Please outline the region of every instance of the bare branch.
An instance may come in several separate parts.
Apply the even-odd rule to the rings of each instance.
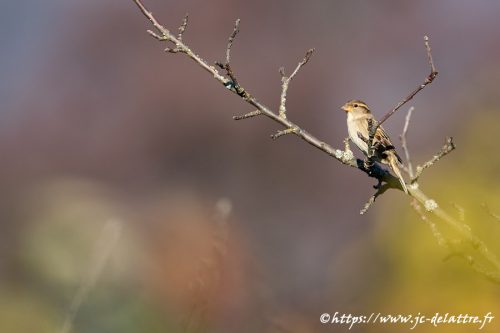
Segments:
[[[240,19],[236,19],[233,31],[228,39],[228,42],[226,50],[226,56],[225,63],[217,62],[216,63],[217,66],[226,71],[226,73],[229,78],[228,82],[226,83],[226,87],[232,91],[245,99],[249,98],[250,96],[245,89],[240,86],[237,80],[230,63],[231,57],[231,49],[234,41],[236,37],[239,32]]]
[[[146,9],[141,0],[132,0],[160,34],[160,38],[155,37],[151,32],[148,33],[160,41],[164,41],[173,43],[177,48],[182,49],[185,54],[199,65],[205,70],[209,72],[215,79],[225,86],[228,84],[228,80],[218,72],[216,68],[210,65],[200,57],[193,52],[181,41],[171,34],[169,30],[162,26],[155,18],[151,12]]]
[[[371,143],[368,147],[370,152],[370,148],[373,143],[373,139],[376,131],[383,123],[405,104],[411,100],[417,94],[426,87],[426,86],[434,81],[438,74],[435,67],[433,60],[428,36],[424,36],[424,43],[426,48],[428,59],[429,64],[431,71],[422,84],[420,85],[405,98],[395,106],[392,110],[388,112],[375,124],[371,128],[369,132],[369,138]]]
[[[170,34],[168,30],[160,24],[158,22],[154,17],[151,12],[148,11],[145,7],[140,0],[133,0],[139,8],[140,10],[152,24],[157,30],[165,36],[169,35]]]
[[[250,112],[246,114],[239,116],[233,116],[233,119],[236,120],[241,120],[257,116],[262,114],[263,113],[259,110],[255,110],[255,111]]]
[[[149,32],[153,37],[161,42],[172,43],[178,51],[190,58],[210,74],[227,89],[239,96],[255,110],[241,117],[241,119],[261,114],[281,125],[284,129],[275,134],[275,138],[288,134],[295,134],[303,140],[334,158],[345,165],[356,168],[365,173],[370,177],[377,179],[379,183],[377,189],[385,188],[400,188],[400,181],[387,170],[376,163],[371,163],[355,158],[348,145],[348,141],[345,141],[345,151],[334,148],[311,134],[286,118],[280,117],[279,112],[274,112],[251,95],[236,81],[234,74],[229,64],[231,47],[239,28],[239,20],[237,22],[226,51],[226,64],[216,64],[226,71],[227,76],[221,75],[215,67],[210,65],[204,60],[193,52],[190,48],[156,21],[152,14],[142,4],[141,0],[133,0],[159,33]],[[419,185],[416,181],[424,169],[429,167],[455,148],[450,138],[441,153],[422,166],[417,168],[417,173],[408,189],[409,194],[430,213],[439,218],[470,243],[473,247],[495,270],[482,272],[499,284],[500,282],[500,263],[496,257],[479,238],[474,235],[468,226],[455,219],[442,209],[438,204],[419,189]],[[424,83],[420,86],[377,123],[370,126],[369,142],[373,142],[374,133],[379,126],[403,105],[413,98],[417,93],[434,80],[437,74],[432,58],[430,47],[426,36],[425,41],[431,72]],[[481,271],[476,266],[476,270]]]
[[[188,46],[174,36],[155,19],[151,12],[146,9],[140,0],[133,0],[142,12],[160,33],[159,40],[173,43],[179,48],[190,58],[207,71],[218,81],[231,91],[239,96],[246,102],[267,117],[280,124],[286,129],[294,128],[293,133],[308,143],[329,155],[345,165],[356,168],[377,179],[391,184],[391,187],[398,188],[399,180],[388,171],[376,164],[367,169],[364,165],[363,161],[354,157],[351,151],[346,152],[340,149],[336,149],[319,139],[289,120],[281,118],[278,113],[273,112],[271,109],[259,102],[256,98],[251,95],[237,82],[230,66],[226,68],[225,64],[217,63],[219,67],[225,70],[229,77],[229,79],[220,74],[215,67],[211,66],[204,60],[193,52]],[[235,28],[229,39],[234,39],[239,28],[235,23]],[[226,61],[228,60],[226,49]]]
[[[289,84],[292,79],[293,79],[303,65],[304,65],[308,62],[314,51],[314,49],[309,49],[306,54],[303,60],[299,62],[292,74],[288,77],[286,77],[285,72],[283,67],[280,68],[279,71],[281,75],[282,86],[282,90],[280,98],[279,115],[281,118],[286,119],[286,96]]]
[[[436,70],[433,60],[428,36],[424,36],[424,42],[426,49],[431,72],[421,85],[420,85],[404,99],[400,102],[390,111],[381,118],[377,125],[377,128],[382,124],[400,108],[405,104],[411,100],[412,98],[429,84],[433,82],[436,77],[437,77],[438,73]]]
[[[409,150],[407,146],[407,139],[406,137],[408,129],[411,116],[414,109],[414,107],[410,107],[406,116],[403,131],[400,137],[402,148],[405,154],[405,157],[407,165],[407,170],[408,174],[412,179],[414,177],[412,164],[411,161]]]
[[[426,34],[426,36],[424,36],[424,41],[426,48],[428,59],[431,69],[431,76],[433,76],[433,78],[429,78],[430,81],[432,81],[438,73],[436,69],[434,64],[430,46],[429,42],[429,38]]]
[[[438,154],[433,156],[432,158],[421,166],[417,166],[416,168],[416,172],[415,176],[410,180],[412,184],[416,182],[421,175],[424,170],[432,166],[433,165],[442,158],[451,152],[456,148],[455,144],[453,143],[453,139],[452,137],[448,137],[445,143]]]
[[[239,32],[239,29],[240,19],[238,19],[235,21],[235,25],[233,31],[230,36],[228,40],[228,43],[226,51],[226,64],[229,64],[230,62],[231,49],[235,38]]]

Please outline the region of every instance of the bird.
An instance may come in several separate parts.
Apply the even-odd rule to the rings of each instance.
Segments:
[[[372,119],[373,126],[376,126],[376,121],[367,104],[360,100],[350,100],[341,107],[347,114],[347,125],[350,140],[363,152],[365,156],[368,156],[369,125],[368,120]],[[373,144],[374,160],[381,163],[389,166],[396,175],[400,182],[401,186],[405,193],[409,193],[399,167],[402,163],[402,161],[390,139],[383,128],[379,126],[376,131],[373,140]]]

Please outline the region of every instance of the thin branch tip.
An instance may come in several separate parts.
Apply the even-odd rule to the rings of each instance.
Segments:
[[[424,37],[424,43],[426,48],[428,59],[431,69],[431,73],[429,77],[430,80],[433,80],[438,74],[438,73],[435,67],[433,59],[430,45],[429,38],[426,34]]]
[[[241,120],[257,116],[262,114],[263,113],[259,110],[255,110],[255,111],[250,112],[246,114],[238,116],[233,116],[233,120]]]
[[[313,54],[315,50],[315,48],[310,48],[306,53],[304,60],[306,64],[307,63]]]
[[[235,22],[234,28],[228,40],[228,42],[226,50],[226,65],[230,64],[231,49],[234,41],[236,37],[239,32],[240,19],[238,18]]]
[[[423,89],[428,85],[433,82],[436,77],[438,73],[435,67],[432,56],[429,40],[427,36],[425,36],[424,41],[427,53],[428,58],[428,62],[431,70],[430,74],[425,78],[424,82],[420,85],[413,91],[404,99],[400,102],[390,111],[385,114],[380,120],[376,126],[375,130],[381,125],[397,111],[404,105],[412,99]]]
[[[186,13],[184,17],[180,27],[179,26],[177,38],[180,41],[182,41],[182,38],[185,31],[187,27],[188,23],[189,13]]]

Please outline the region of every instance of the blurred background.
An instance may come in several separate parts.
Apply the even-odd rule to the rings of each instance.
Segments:
[[[231,116],[253,111],[183,55],[163,53],[163,47],[145,32],[151,26],[132,1],[24,1],[4,1],[0,15],[0,157],[0,332],[340,332],[347,327],[319,324],[319,314],[336,312],[368,315],[373,312],[430,315],[440,313],[500,316],[500,287],[477,274],[460,258],[445,259],[449,253],[439,245],[428,226],[419,219],[402,194],[392,190],[382,196],[365,216],[358,215],[376,183],[355,169],[345,167],[292,135],[273,141],[268,136],[280,128],[265,117],[235,123]],[[418,85],[429,72],[422,36],[429,34],[439,78],[384,125],[397,147],[407,107],[415,106],[408,137],[414,163],[423,163],[439,150],[446,136],[454,136],[458,149],[424,174],[420,187],[453,215],[459,215],[453,204],[463,207],[467,224],[488,244],[490,250],[500,255],[500,224],[480,206],[485,203],[492,212],[500,213],[500,158],[498,153],[500,60],[500,3],[496,1],[307,1],[147,0],[144,4],[173,32],[187,11],[191,17],[183,40],[208,62],[223,61],[227,39],[237,18],[241,18],[241,31],[232,49],[232,64],[242,85],[263,103],[277,110],[280,91],[280,65],[290,73],[309,47],[317,48],[313,58],[289,86],[288,117],[321,139],[340,149],[347,134],[344,112],[339,107],[351,98],[364,99],[379,118]],[[394,332],[408,328],[403,325],[353,327],[352,332]],[[469,332],[475,325],[445,325],[433,329],[440,332]],[[482,331],[499,332],[500,317]]]

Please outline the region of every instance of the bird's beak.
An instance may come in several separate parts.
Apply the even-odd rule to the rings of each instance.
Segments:
[[[343,110],[347,113],[348,111],[349,113],[349,107],[346,105],[344,105],[340,108]]]

